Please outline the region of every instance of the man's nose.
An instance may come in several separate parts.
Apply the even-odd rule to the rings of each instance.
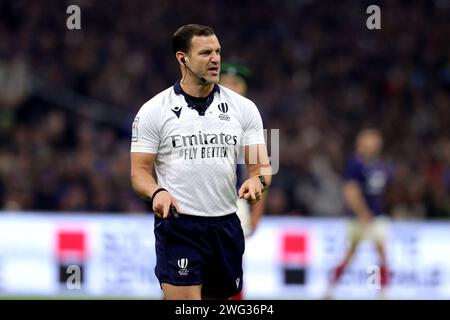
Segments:
[[[220,55],[216,53],[213,53],[211,58],[211,62],[215,64],[219,63],[220,61]]]

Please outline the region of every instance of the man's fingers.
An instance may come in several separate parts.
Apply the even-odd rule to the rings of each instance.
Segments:
[[[251,196],[248,192],[245,197],[243,198],[247,200],[247,203],[251,205],[257,202],[258,201],[260,200],[258,198],[254,200],[250,198],[252,197]]]
[[[156,207],[154,203],[152,209],[152,210],[156,216],[160,218],[162,217],[161,208],[159,205],[156,205]]]
[[[163,209],[163,218],[167,218],[168,217],[170,205],[168,204],[164,204]]]
[[[253,194],[249,191],[250,192],[246,192],[243,197],[249,204],[252,204],[260,200],[261,198],[261,193],[255,192]]]
[[[181,211],[181,210],[176,200],[174,199],[173,198],[172,203],[175,207],[178,213],[182,212]]]
[[[159,218],[162,218],[162,215],[158,212],[155,210],[154,211],[155,215]]]
[[[254,188],[250,188],[249,192],[250,196],[251,201],[252,200],[256,200],[255,188],[254,190]]]
[[[244,199],[249,200],[255,200],[258,196],[257,194],[253,193],[253,194],[250,192],[246,192],[243,197]]]
[[[239,190],[239,198],[243,198],[245,195],[245,190],[243,186],[241,186],[241,188]]]

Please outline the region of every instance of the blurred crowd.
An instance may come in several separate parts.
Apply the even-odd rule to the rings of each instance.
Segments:
[[[143,103],[175,82],[179,73],[171,48],[171,36],[180,25],[193,22],[213,26],[223,47],[223,60],[245,63],[252,71],[248,95],[260,108],[266,128],[280,129],[280,166],[267,199],[267,214],[321,216],[342,216],[346,212],[341,192],[343,166],[352,149],[356,132],[364,126],[374,126],[382,131],[385,141],[384,155],[394,168],[395,176],[386,200],[388,213],[397,218],[450,218],[450,0],[381,1],[381,30],[369,30],[366,26],[368,1],[281,1],[268,0],[232,1],[206,1],[194,7],[177,0],[159,1],[72,1],[81,7],[81,30],[67,30],[66,2],[62,1],[0,1],[0,208],[4,210],[35,210],[113,212],[146,212],[148,206],[133,194],[129,176],[129,148],[131,119]],[[55,97],[64,89],[124,111],[130,115],[115,125],[95,119],[77,110],[77,100],[73,100],[71,108],[33,89],[32,79],[38,79],[53,87]],[[106,119],[111,111],[106,108],[100,116]]]

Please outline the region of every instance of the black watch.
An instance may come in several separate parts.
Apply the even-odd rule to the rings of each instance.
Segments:
[[[263,187],[263,192],[266,191],[266,190],[268,187],[264,176],[263,175],[259,175],[258,177]]]

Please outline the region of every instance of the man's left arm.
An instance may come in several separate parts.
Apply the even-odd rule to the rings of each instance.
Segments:
[[[245,157],[245,161],[249,178],[243,183],[239,190],[239,197],[246,199],[249,204],[253,204],[257,202],[261,199],[263,193],[268,189],[271,184],[272,178],[272,170],[269,159],[266,146],[265,144],[258,144],[254,145],[249,145],[244,147]]]

